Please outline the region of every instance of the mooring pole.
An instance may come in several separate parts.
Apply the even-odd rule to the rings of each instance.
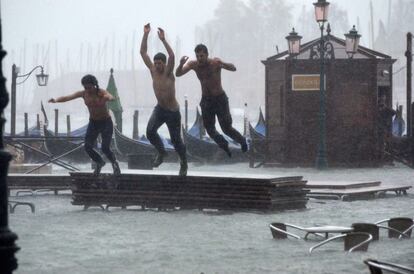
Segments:
[[[67,132],[67,136],[70,136],[71,134],[71,126],[70,115],[67,115],[66,118]]]
[[[54,109],[55,115],[55,136],[59,135],[58,134],[58,130],[59,132],[58,127],[59,129],[58,123],[59,119],[58,115],[59,117],[59,111],[58,109]]]
[[[133,131],[132,135],[133,139],[139,139],[138,123],[139,115],[139,111],[137,110],[134,111],[133,120]]]
[[[407,52],[406,50],[407,66],[406,85],[407,85],[406,89],[407,95],[407,137],[412,137],[412,111],[411,107],[412,97],[412,33],[408,32],[407,35]]]

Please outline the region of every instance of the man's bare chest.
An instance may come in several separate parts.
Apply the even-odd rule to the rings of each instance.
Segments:
[[[91,108],[93,108],[105,106],[106,102],[103,98],[96,96],[92,96],[88,95],[90,96],[86,96],[82,97],[84,98],[85,105]]]

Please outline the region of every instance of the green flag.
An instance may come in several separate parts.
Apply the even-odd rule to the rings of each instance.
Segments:
[[[108,101],[107,105],[109,109],[113,112],[115,118],[115,122],[117,126],[117,127],[122,133],[122,113],[123,111],[115,82],[113,75],[113,70],[111,67],[110,74],[111,72],[108,83],[106,91],[107,90],[115,99],[112,101]]]

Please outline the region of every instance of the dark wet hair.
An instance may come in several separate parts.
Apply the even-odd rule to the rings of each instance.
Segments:
[[[206,46],[203,44],[198,44],[195,48],[194,50],[196,54],[197,53],[201,51],[207,54],[208,54],[208,50]]]
[[[161,60],[165,65],[166,61],[166,55],[160,52],[156,54],[153,59],[154,61],[157,60]]]
[[[99,91],[99,85],[96,77],[90,74],[86,75],[81,79],[81,83],[84,87],[85,84],[92,84],[97,90],[98,93]]]

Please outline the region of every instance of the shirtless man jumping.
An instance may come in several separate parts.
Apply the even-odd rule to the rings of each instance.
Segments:
[[[237,130],[232,127],[232,119],[229,107],[228,98],[222,87],[221,80],[221,69],[232,71],[236,71],[236,68],[233,64],[224,62],[218,58],[208,58],[208,50],[206,46],[202,44],[200,44],[195,47],[196,60],[190,61],[186,64],[188,57],[184,56],[181,58],[180,63],[176,70],[176,76],[179,77],[185,74],[190,70],[194,70],[201,84],[202,92],[202,98],[200,104],[202,115],[204,125],[208,134],[218,145],[221,148],[231,157],[231,152],[226,139],[216,131],[215,124],[215,116],[217,116],[220,125],[224,133],[240,144],[242,152],[246,152],[248,148],[246,140]]]
[[[99,175],[103,166],[105,165],[105,162],[99,153],[94,148],[99,134],[101,134],[102,139],[102,143],[101,147],[102,151],[112,164],[113,170],[115,175],[119,175],[121,173],[118,161],[110,147],[113,131],[113,123],[107,107],[107,102],[115,99],[108,91],[101,89],[95,76],[89,74],[84,76],[81,80],[84,90],[76,92],[72,94],[56,98],[52,98],[47,102],[52,103],[61,103],[73,100],[78,98],[82,98],[89,111],[89,122],[85,138],[84,148],[91,159],[96,163],[94,173],[95,175]]]
[[[144,26],[144,34],[142,39],[140,53],[145,64],[149,68],[153,81],[153,89],[158,103],[155,107],[148,123],[146,132],[148,140],[156,147],[157,153],[152,166],[157,167],[161,164],[166,153],[163,143],[157,131],[162,124],[166,123],[169,131],[172,143],[180,158],[180,167],[179,176],[186,176],[188,168],[186,154],[186,149],[181,137],[181,117],[179,109],[179,105],[175,97],[175,78],[173,73],[175,60],[174,53],[165,38],[164,29],[158,28],[158,36],[168,53],[168,62],[166,56],[162,53],[158,53],[153,57],[153,63],[147,53],[147,42],[149,33],[151,28],[149,23]]]

